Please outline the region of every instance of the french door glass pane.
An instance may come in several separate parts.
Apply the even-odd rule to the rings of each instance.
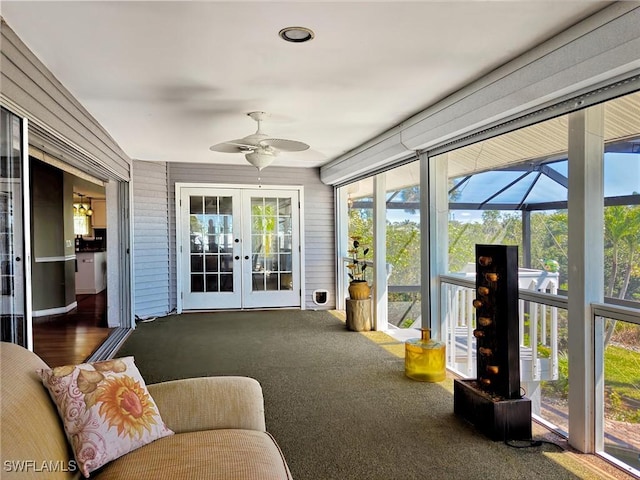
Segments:
[[[197,195],[189,197],[191,292],[228,292],[233,291],[233,229],[232,198],[221,196],[201,196]]]
[[[269,291],[292,290],[292,263],[291,259],[292,231],[292,207],[290,198],[251,197],[251,213],[252,217],[251,226],[252,274],[252,291]]]

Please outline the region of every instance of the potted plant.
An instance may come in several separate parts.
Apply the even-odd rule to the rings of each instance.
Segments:
[[[347,266],[349,273],[350,282],[348,290],[351,299],[357,300],[370,298],[370,288],[368,283],[364,277],[364,273],[367,267],[367,264],[365,258],[369,251],[369,248],[365,248],[360,243],[360,237],[355,236],[350,238],[352,239],[352,247],[348,252],[351,256],[351,261]]]

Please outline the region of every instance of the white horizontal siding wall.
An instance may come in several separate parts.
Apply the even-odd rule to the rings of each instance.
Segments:
[[[310,173],[307,168],[307,177],[314,180],[305,184],[303,201],[305,210],[304,220],[305,226],[304,236],[305,240],[303,247],[305,252],[305,277],[303,281],[305,285],[306,295],[304,302],[307,308],[336,308],[335,287],[336,283],[335,274],[335,223],[334,192],[333,188],[320,182],[319,169],[313,169]],[[312,297],[314,291],[320,289],[329,291],[327,305],[322,307],[315,304]],[[304,177],[299,174],[295,174],[299,179]],[[312,172],[313,176],[308,175]]]
[[[312,168],[287,168],[270,166],[260,172],[260,182],[258,182],[258,171],[250,166],[198,164],[194,163],[179,163],[175,162],[168,165],[171,260],[171,307],[176,307],[176,255],[175,183],[229,184],[269,186],[273,185],[304,186],[304,196],[301,200],[304,210],[304,233],[305,277],[302,281],[305,286],[306,296],[302,301],[306,308],[335,308],[335,228],[333,187],[327,186],[320,181],[319,169]],[[314,303],[312,298],[313,290],[324,289],[330,291],[327,305],[319,306]]]
[[[134,310],[136,316],[142,318],[164,315],[171,311],[170,272],[170,251],[167,167],[165,163],[158,162],[134,161],[132,170],[133,210],[133,276],[135,301]]]

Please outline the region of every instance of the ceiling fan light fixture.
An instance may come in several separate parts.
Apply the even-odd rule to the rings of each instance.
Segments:
[[[247,113],[258,125],[256,133],[247,136],[243,138],[220,143],[210,147],[210,151],[225,153],[242,153],[250,164],[261,170],[271,164],[275,158],[281,151],[288,152],[300,152],[309,149],[309,145],[300,141],[277,138],[273,138],[261,131],[261,123],[267,114],[260,111],[256,111]]]
[[[256,167],[259,171],[271,164],[275,158],[275,155],[262,152],[255,151],[245,155],[246,160],[251,164]]]
[[[279,36],[284,40],[288,42],[297,43],[301,43],[306,42],[314,38],[315,36],[314,32],[310,29],[305,27],[295,26],[283,28],[279,32]]]

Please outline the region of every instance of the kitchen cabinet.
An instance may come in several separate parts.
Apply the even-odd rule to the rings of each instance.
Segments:
[[[77,268],[75,277],[76,281],[76,294],[98,294],[106,288],[106,251],[98,252],[76,252]]]
[[[91,223],[93,228],[106,228],[107,224],[106,215],[106,199],[92,199],[91,203],[93,214],[91,217]]]

